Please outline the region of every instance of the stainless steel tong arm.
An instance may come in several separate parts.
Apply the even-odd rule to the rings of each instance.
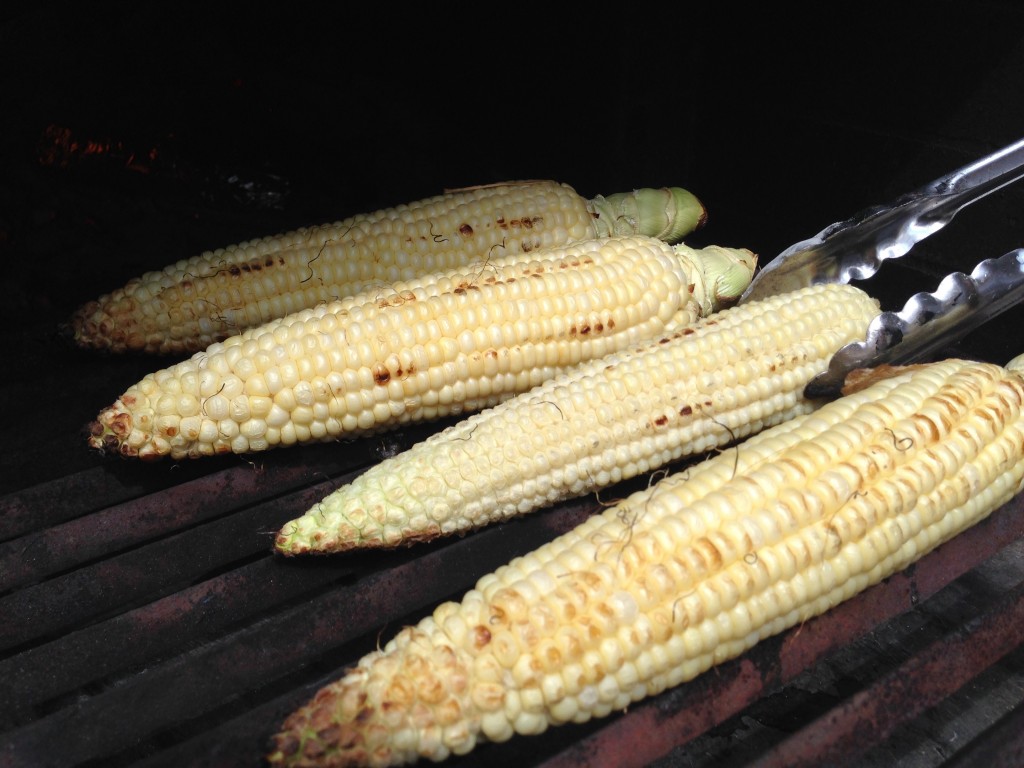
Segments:
[[[846,220],[831,225],[814,237],[792,245],[763,268],[740,298],[739,304],[821,283],[844,283],[873,276],[884,260],[903,256],[917,243],[945,226],[963,208],[1024,176],[1024,138],[899,198],[890,205],[869,208]]]

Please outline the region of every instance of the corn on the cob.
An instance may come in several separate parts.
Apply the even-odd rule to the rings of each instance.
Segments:
[[[751,647],[760,640],[817,615],[901,569],[988,514],[1021,490],[1024,473],[1024,371],[952,359],[900,374],[758,434],[730,450],[633,495],[557,539],[483,577],[458,603],[448,602],[371,654],[287,719],[272,748],[270,763],[299,766],[390,765],[468,752],[480,740],[504,741],[516,734],[536,734],[554,724],[588,721],[684,682]]]
[[[249,328],[326,301],[334,301],[372,288],[494,257],[530,252],[595,237],[617,234],[647,234],[673,243],[703,224],[706,214],[698,198],[682,188],[644,189],[585,200],[567,185],[548,181],[497,184],[453,191],[434,197],[316,227],[305,228],[209,251],[131,280],[125,286],[81,306],[70,318],[66,332],[79,346],[116,352],[133,351],[173,354],[192,353]]]
[[[826,284],[720,312],[692,326],[588,363],[457,424],[374,466],[280,529],[274,547],[286,555],[402,545],[481,527],[574,496],[579,496],[743,437],[817,407],[802,394],[811,378],[826,369],[831,356],[845,344],[863,338],[870,321],[880,312],[877,302],[859,289],[848,285]]]
[[[642,339],[672,332],[736,299],[751,279],[756,260],[751,251],[710,246],[697,250],[642,235],[585,240],[568,246],[504,258],[396,284],[386,292],[364,294],[290,315],[216,344],[189,359],[149,375],[129,389],[91,425],[90,445],[125,456],[182,458],[230,452],[248,453],[288,444],[360,436],[406,423],[483,409],[529,389],[575,365],[622,349]]]

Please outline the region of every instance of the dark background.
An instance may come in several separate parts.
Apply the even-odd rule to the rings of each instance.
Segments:
[[[690,242],[750,247],[766,261],[779,250],[868,205],[881,203],[1024,135],[1024,14],[1015,2],[864,2],[813,6],[714,4],[526,4],[485,12],[482,4],[279,4],[256,11],[247,4],[212,4],[203,11],[155,4],[118,3],[44,5],[0,12],[0,252],[4,267],[3,356],[9,364],[0,382],[6,413],[0,433],[5,448],[4,491],[46,479],[53,471],[90,466],[98,459],[85,449],[79,429],[154,363],[80,354],[63,343],[56,330],[76,306],[138,275],[209,248],[432,195],[441,189],[518,178],[550,178],[569,183],[585,196],[657,185],[684,185],[704,200],[710,222]],[[941,275],[1021,245],[1020,193],[1012,201],[970,208],[908,267],[895,266],[873,284],[877,295],[902,300],[913,290],[932,290]],[[928,277],[901,282],[901,270],[921,268]]]

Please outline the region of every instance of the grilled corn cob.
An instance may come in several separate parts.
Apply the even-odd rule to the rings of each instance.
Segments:
[[[641,339],[673,332],[736,299],[750,281],[756,260],[751,251],[710,246],[697,250],[642,235],[585,240],[568,246],[494,260],[393,285],[388,291],[364,294],[296,313],[220,342],[182,362],[148,375],[131,387],[91,425],[90,445],[122,456],[183,458],[229,452],[246,453],[294,443],[359,436],[404,424],[487,408],[582,362],[617,351]]]
[[[704,223],[706,213],[699,200],[682,188],[644,189],[585,200],[566,184],[539,181],[506,183],[452,191],[431,198],[327,224],[245,242],[201,254],[132,280],[123,287],[81,306],[70,318],[66,332],[79,346],[116,352],[133,351],[174,354],[193,353],[243,330],[323,302],[337,300],[376,287],[492,257],[531,252],[594,237],[616,234],[646,234],[674,243]]]
[[[348,549],[397,546],[481,527],[574,496],[579,496],[665,465],[684,456],[702,453],[812,409],[816,403],[803,397],[803,389],[812,377],[826,369],[830,357],[845,344],[864,337],[868,324],[880,311],[877,301],[850,285],[827,284],[722,311],[691,326],[588,363],[457,424],[372,467],[285,526],[276,538],[275,549],[285,554],[341,552]]]
[[[733,449],[632,495],[551,542],[481,578],[459,603],[446,602],[417,624],[404,629],[289,717],[273,740],[269,762],[297,766],[391,765],[469,752],[480,740],[503,741],[517,734],[537,734],[552,725],[600,717],[686,681],[771,636],[823,612],[899,570],[984,517],[1021,490],[1024,473],[1024,370],[952,359],[899,374],[756,435]]]

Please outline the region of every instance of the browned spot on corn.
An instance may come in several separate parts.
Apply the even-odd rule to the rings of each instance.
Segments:
[[[479,650],[489,644],[492,638],[492,634],[488,628],[482,625],[478,625],[474,628],[473,637],[473,647]]]
[[[536,216],[534,217],[525,217],[512,219],[507,221],[503,218],[498,218],[496,222],[499,228],[506,229],[512,229],[521,228],[532,229],[537,224],[543,222],[543,217]]]
[[[694,548],[696,552],[704,561],[704,569],[708,571],[712,571],[720,569],[723,564],[723,559],[722,554],[716,545],[707,537],[700,537],[694,544]]]

